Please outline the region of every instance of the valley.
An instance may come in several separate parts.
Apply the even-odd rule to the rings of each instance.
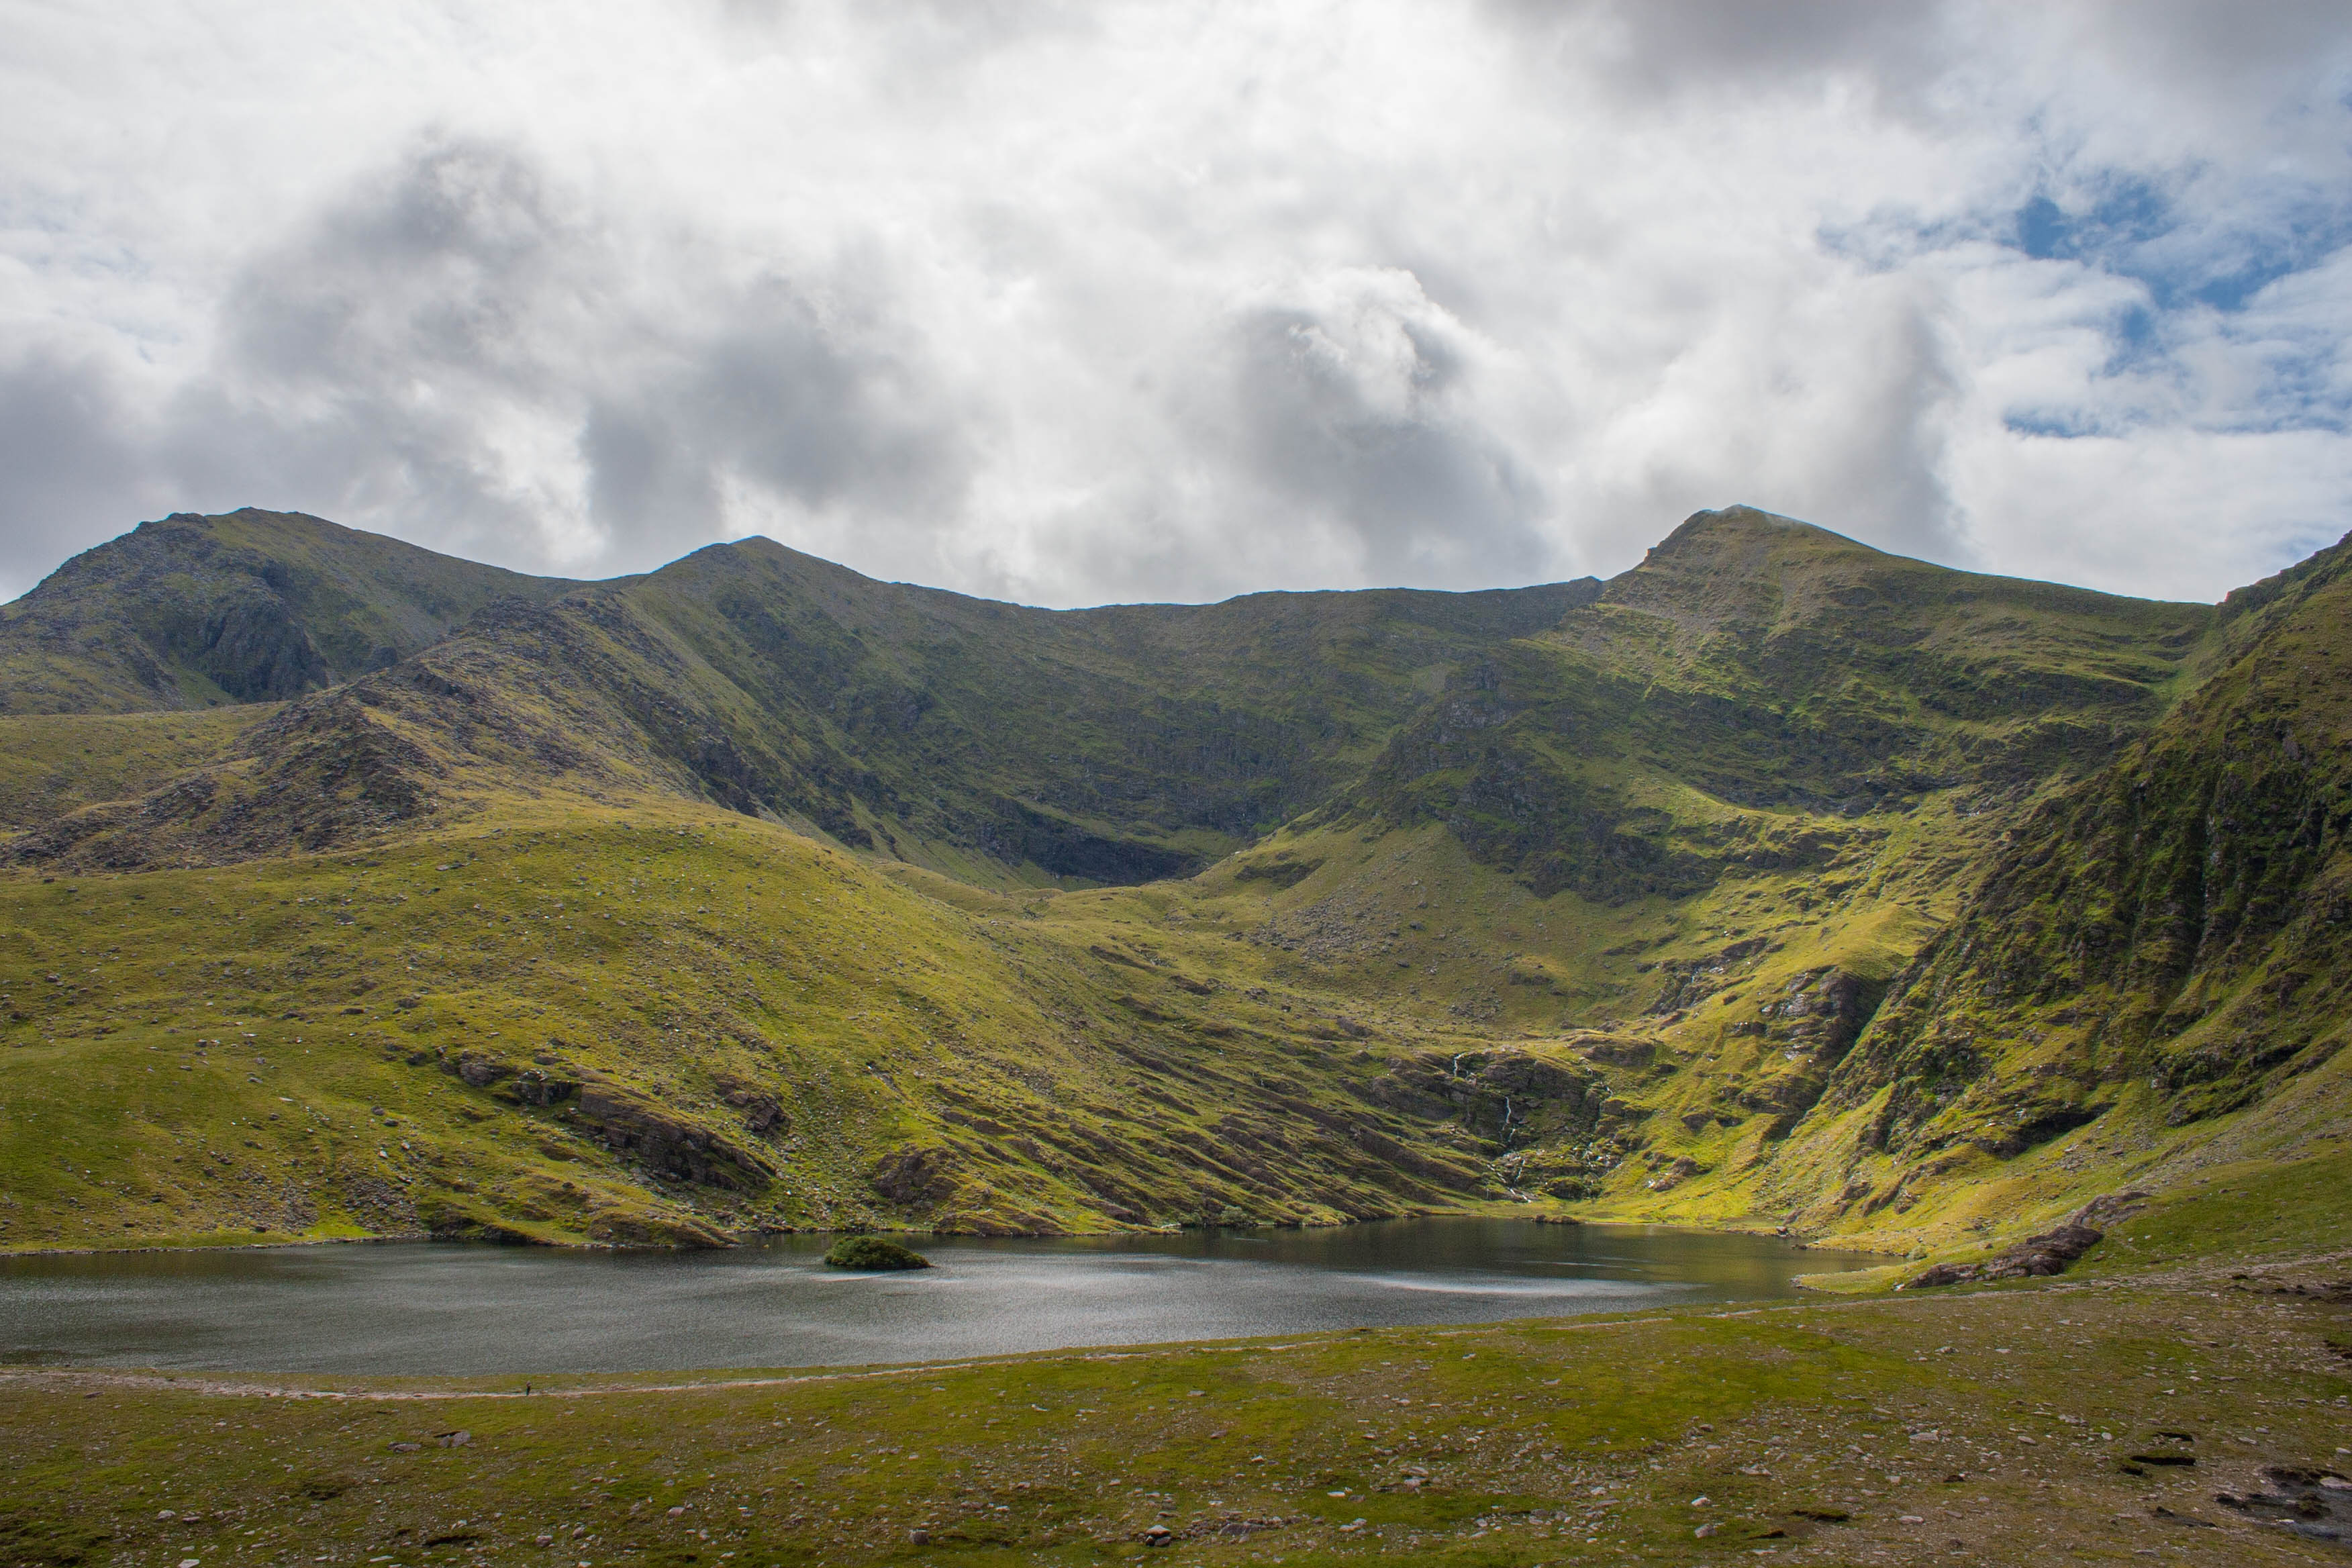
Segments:
[[[2148,604],[1906,562],[1788,520],[1739,509],[1697,515],[1621,578],[1483,594],[1260,595],[1218,605],[1040,612],[868,580],[755,540],[606,584],[515,578],[289,514],[174,517],[81,557],[2,615],[0,885],[0,1247],[100,1247],[431,1235],[586,1244],[712,1246],[781,1229],[897,1226],[990,1235],[1187,1225],[1289,1225],[1480,1209],[1759,1228],[1912,1258],[1980,1253],[2126,1185],[2163,1191],[2230,1162],[2298,1163],[2341,1147],[2345,879],[2342,547],[2216,606]]]

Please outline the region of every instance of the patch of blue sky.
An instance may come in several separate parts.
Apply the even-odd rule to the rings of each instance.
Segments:
[[[2181,226],[2172,197],[2152,179],[2125,171],[2107,171],[2082,185],[2079,202],[2070,209],[2044,192],[2029,200],[2013,216],[2011,229],[2014,246],[2036,259],[2078,259],[2094,263],[2140,246]]]
[[[2000,255],[2070,266],[2129,286],[2129,299],[2085,297],[2078,324],[2098,333],[2105,351],[2081,395],[2024,400],[2003,411],[2004,426],[2021,435],[2055,439],[2123,435],[2153,423],[2240,433],[2305,430],[2352,433],[2352,191],[2300,178],[2249,179],[2187,166],[2163,177],[2110,169],[2053,180],[2019,206],[1936,215],[1885,206],[1854,222],[1816,231],[1820,245],[1874,272],[1895,272],[1933,258],[1974,268]]]
[[[2119,434],[2116,425],[2083,407],[2012,408],[2004,412],[2001,424],[2007,430],[2021,436],[2048,438],[2071,439]]]
[[[2069,181],[2055,195],[2046,187],[2013,210],[1962,212],[1929,218],[1914,210],[1881,207],[1857,221],[1818,227],[1815,239],[1827,250],[1877,270],[1893,270],[1924,256],[1987,242],[2034,259],[2067,261],[2144,285],[2151,310],[2161,314],[2198,306],[2240,311],[2272,283],[2320,265],[2352,242],[2352,190],[2285,181],[2217,191],[2210,171],[2185,171],[2170,183],[2129,171],[2107,170]],[[2151,341],[2153,322],[2134,316],[2116,321],[2118,337],[2136,349]]]

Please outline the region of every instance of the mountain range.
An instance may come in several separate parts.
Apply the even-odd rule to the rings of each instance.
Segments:
[[[1045,611],[874,580],[759,538],[707,548],[648,574],[592,583],[517,575],[291,513],[174,514],[88,552],[0,613],[0,1247],[113,1246],[425,1233],[564,1242],[718,1245],[778,1227],[905,1226],[986,1233],[1320,1222],[1454,1208],[1761,1226],[1916,1257],[1974,1250],[2122,1187],[2177,1184],[2242,1164],[2338,1170],[2352,901],[2347,752],[2352,595],[2343,543],[2213,605],[2155,603],[1940,568],[1737,506],[1695,515],[1621,576],[1491,592],[1263,593],[1220,604]]]

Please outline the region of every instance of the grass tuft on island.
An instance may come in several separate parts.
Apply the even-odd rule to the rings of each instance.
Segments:
[[[844,1237],[826,1253],[822,1262],[828,1267],[864,1271],[891,1271],[922,1269],[932,1266],[927,1258],[898,1244],[867,1234]]]

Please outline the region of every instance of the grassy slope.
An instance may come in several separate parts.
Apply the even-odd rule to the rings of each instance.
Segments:
[[[1905,975],[1829,1092],[1866,1207],[1901,1212],[1922,1180],[1975,1188],[1990,1216],[2030,1191],[2040,1195],[2125,1170],[2140,1182],[2169,1182],[2218,1159],[2291,1159],[2344,1125],[2344,992],[2352,791],[2343,763],[2352,583],[2341,545],[2230,607],[2212,674],[2161,723],[2099,773],[2052,793],[2012,827],[1960,916]]]
[[[1731,931],[1781,931],[1753,882],[1701,900],[1603,906],[1534,894],[1471,858],[1443,831],[1285,833],[1199,879],[1133,889],[1003,894],[836,852],[782,828],[677,803],[539,799],[440,835],[225,868],[0,880],[0,993],[8,1010],[10,1246],[490,1228],[556,1239],[880,1220],[986,1228],[1078,1227],[1221,1215],[1311,1219],[1593,1189],[1658,1206],[1643,1184],[1666,1163],[1752,1138],[1751,1112],[1693,1131],[1677,1116],[1753,1078],[1749,1052],[1701,1052],[1706,1025],[1630,1018],[1587,1029],[1593,986],[1621,1013],[1658,955],[1706,954]],[[721,1079],[776,1100],[792,1120],[788,1145],[749,1142],[778,1174],[730,1188],[648,1181],[643,1150],[614,1154],[547,1111],[512,1105],[442,1070],[469,1055],[611,1082],[660,1100],[719,1138],[745,1142]],[[1893,963],[1885,890],[1807,914],[1790,965]],[[878,1161],[925,1150],[927,1197],[897,1200],[871,1185]],[[1612,1047],[1649,1039],[1684,1071],[1616,1058]],[[1719,1194],[1674,1217],[1751,1218]],[[186,1070],[205,1094],[137,1088]]]
[[[5,1232],[11,1247],[478,1230],[561,1239],[707,1239],[751,1227],[898,1219],[957,1229],[1076,1228],[1232,1214],[1263,1219],[1326,1220],[1478,1197],[1481,1150],[1445,1119],[1394,1110],[1351,1092],[1399,1062],[1491,1044],[1411,1009],[1339,1024],[1326,996],[1292,985],[1237,933],[1258,922],[1259,894],[1203,900],[1189,891],[1005,898],[902,868],[898,879],[780,827],[672,804],[607,809],[570,804],[548,816],[343,854],[139,875],[0,879],[0,987],[6,1044]],[[580,1100],[548,1110],[452,1075],[469,1059],[603,1086],[632,1109],[599,1123]],[[708,1158],[650,1147],[627,1116],[675,1121],[667,1143],[702,1140]],[[761,1138],[728,1094],[774,1101],[785,1121]],[[1165,898],[1155,926],[1138,925],[1132,900]]]
[[[180,514],[140,528],[70,561],[25,596],[0,609],[0,713],[129,712],[288,698],[394,662],[437,640],[498,596],[545,599],[574,585],[463,561],[306,516],[247,510],[215,518]]]
[[[252,727],[275,714],[275,704],[254,703],[169,714],[58,714],[0,718],[0,750],[6,761],[0,768],[0,831],[26,829],[92,805],[134,798],[152,789],[159,781],[225,761]]]

